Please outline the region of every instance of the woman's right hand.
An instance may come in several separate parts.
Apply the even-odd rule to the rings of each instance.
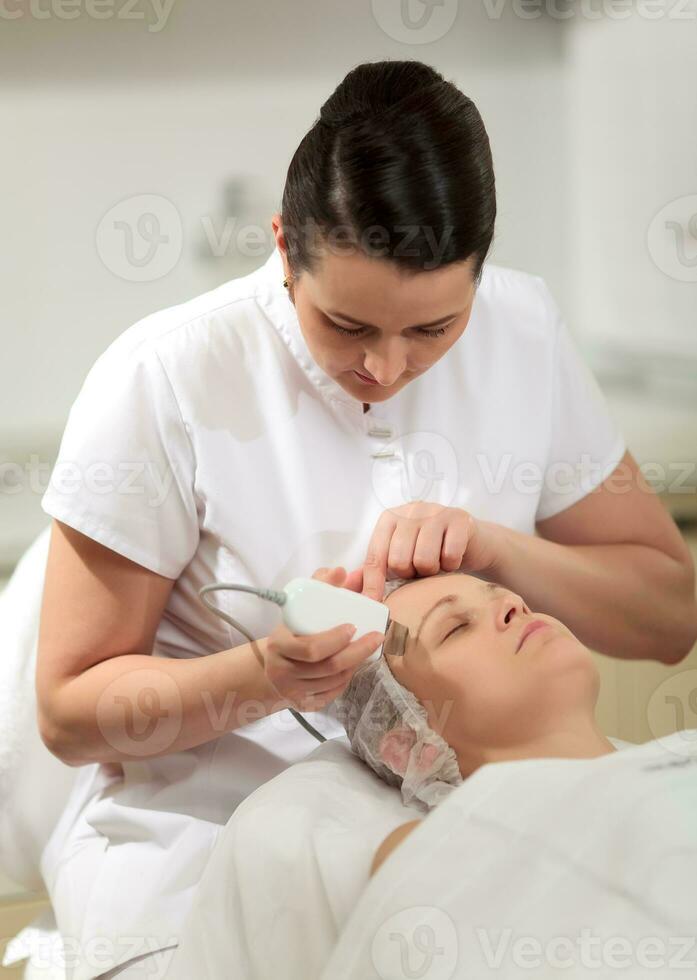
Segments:
[[[323,708],[341,694],[348,684],[355,670],[384,640],[384,633],[373,631],[352,642],[347,623],[322,632],[305,635],[293,634],[285,624],[279,624],[267,638],[265,646],[265,672],[270,683],[289,706],[300,711],[315,711]],[[348,579],[343,568],[320,568],[311,576],[339,587]]]

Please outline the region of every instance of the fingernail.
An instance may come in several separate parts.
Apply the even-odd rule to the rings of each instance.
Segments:
[[[346,633],[347,637],[349,637],[353,636],[357,629],[357,625],[350,625],[346,627]]]

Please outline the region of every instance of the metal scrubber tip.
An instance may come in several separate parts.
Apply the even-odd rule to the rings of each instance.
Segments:
[[[386,635],[382,651],[383,655],[400,656],[404,655],[406,644],[409,634],[408,628],[402,624],[395,621],[391,620],[387,628]]]

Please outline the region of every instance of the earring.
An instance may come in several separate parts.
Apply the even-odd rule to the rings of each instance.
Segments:
[[[288,277],[284,277],[283,281],[283,285],[285,288],[289,288],[290,284],[289,279]]]

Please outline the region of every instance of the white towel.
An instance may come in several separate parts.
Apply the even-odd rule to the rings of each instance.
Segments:
[[[63,763],[49,752],[40,737],[36,715],[35,674],[38,631],[50,529],[46,527],[23,556],[0,598],[0,871],[29,890],[41,890],[44,885],[38,868],[41,853],[64,807],[78,770]]]
[[[2,654],[0,658],[0,804],[9,799],[9,789],[19,766],[23,750],[22,735],[26,727],[29,713],[34,711],[35,704],[33,678],[35,667],[36,647],[41,599],[41,589],[36,590],[38,566],[45,567],[48,544],[48,528],[35,541],[19,562],[11,579],[0,595],[0,637]]]

